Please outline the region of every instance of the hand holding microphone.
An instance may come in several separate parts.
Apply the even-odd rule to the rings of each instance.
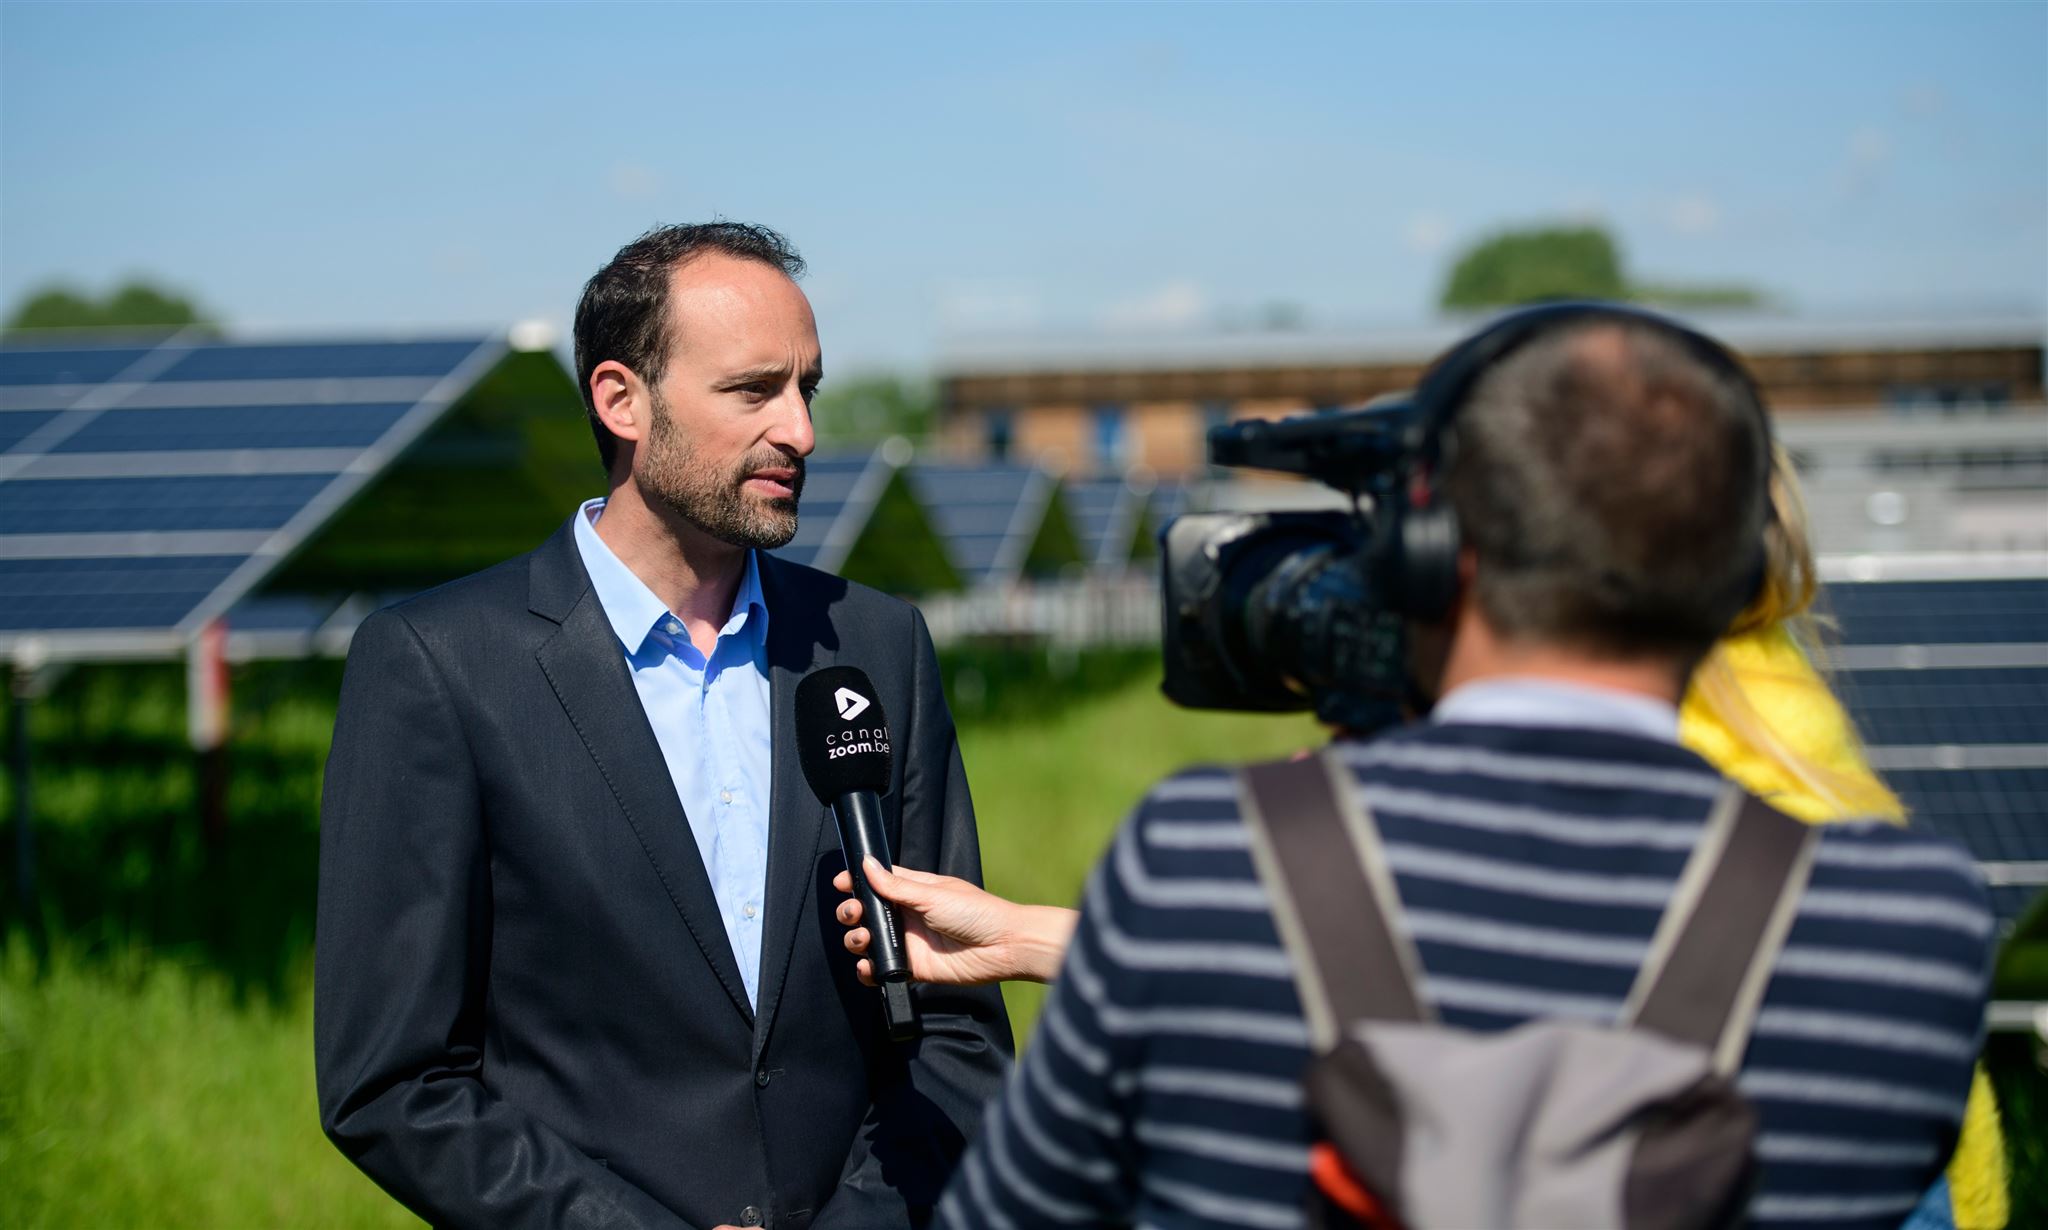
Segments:
[[[1010,981],[1050,982],[1058,971],[1076,925],[1077,913],[1071,909],[1015,903],[959,878],[900,867],[889,869],[869,867],[866,876],[878,895],[895,906],[912,975],[915,981],[956,985],[979,985]],[[843,946],[864,958],[872,941],[861,901],[843,901],[835,915],[848,930]],[[832,882],[842,892],[853,893],[851,875],[841,871]],[[873,983],[871,962],[863,958],[857,967],[864,982]]]
[[[806,781],[821,802],[832,808],[855,898],[862,903],[876,937],[869,954],[874,980],[881,987],[889,1037],[900,1042],[917,1036],[917,1013],[909,994],[910,968],[900,927],[892,907],[875,893],[863,869],[867,858],[887,869],[891,859],[879,796],[890,788],[892,755],[891,737],[877,691],[864,672],[852,667],[833,667],[811,673],[798,684],[795,700],[795,719],[799,759]]]

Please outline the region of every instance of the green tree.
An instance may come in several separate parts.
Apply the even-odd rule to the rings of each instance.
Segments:
[[[133,331],[165,331],[197,325],[212,331],[214,324],[192,300],[139,280],[126,283],[99,301],[64,285],[51,285],[27,297],[6,320],[6,329],[121,329]]]
[[[827,380],[813,406],[813,422],[821,441],[828,445],[870,443],[896,435],[918,438],[931,433],[937,422],[937,392],[930,382],[883,374],[851,377],[842,381]]]
[[[1505,306],[1558,298],[1624,299],[1629,294],[1617,245],[1604,229],[1594,226],[1547,226],[1505,230],[1470,247],[1457,261],[1440,300],[1445,309],[1473,309]]]

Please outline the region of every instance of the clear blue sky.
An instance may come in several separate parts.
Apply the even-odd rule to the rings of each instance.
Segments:
[[[1615,228],[1639,277],[1756,283],[1810,314],[2042,309],[2048,285],[2048,5],[1017,6],[0,5],[0,302],[57,278],[95,289],[140,272],[192,293],[231,324],[298,331],[495,325],[533,316],[566,323],[582,278],[645,226],[722,214],[783,228],[807,255],[828,358],[839,367],[926,361],[949,333],[1038,328],[1185,328],[1287,302],[1328,326],[1425,319],[1458,245],[1507,222],[1592,216]]]

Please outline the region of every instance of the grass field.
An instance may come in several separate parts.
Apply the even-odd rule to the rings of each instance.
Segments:
[[[46,928],[39,944],[16,931],[0,951],[0,1225],[27,1227],[192,1226],[365,1227],[418,1224],[343,1160],[319,1133],[312,1091],[310,957],[318,785],[339,671],[332,663],[253,667],[238,672],[229,842],[209,853],[193,823],[194,772],[184,744],[182,680],[176,672],[142,668],[79,671],[37,709],[35,795]],[[1316,737],[1306,719],[1198,715],[1176,710],[1160,699],[1144,658],[1059,663],[1056,670],[1002,656],[953,663],[949,673],[979,680],[961,705],[963,753],[975,792],[992,888],[1027,900],[1070,903],[1111,830],[1151,781],[1182,764],[1288,751]],[[1037,988],[1020,988],[1009,999],[1020,1038],[1037,1014]],[[11,814],[13,782],[0,789],[0,815]]]
[[[196,834],[192,757],[184,744],[182,675],[153,667],[79,671],[38,708],[34,727],[43,920],[34,940],[17,927],[0,945],[0,1227],[365,1227],[418,1224],[339,1156],[318,1131],[312,1090],[310,976],[319,772],[331,723],[338,663],[270,664],[237,671],[229,840],[209,851]],[[1156,660],[1128,655],[1065,661],[1013,654],[955,655],[947,662],[991,888],[1022,900],[1069,904],[1116,823],[1152,781],[1182,764],[1280,755],[1317,739],[1307,719],[1195,714],[1171,708],[1156,693]],[[2001,1083],[2021,1165],[2041,1170],[2047,1084],[2036,1075]],[[2048,1224],[2042,1175],[2020,1170],[2015,1226]],[[1020,1038],[1027,1036],[1042,997],[1037,988],[1012,986],[1005,991]],[[2006,1040],[1997,1066],[2008,1075],[2036,1072],[2024,1042]],[[11,815],[15,782],[0,780],[0,815]]]

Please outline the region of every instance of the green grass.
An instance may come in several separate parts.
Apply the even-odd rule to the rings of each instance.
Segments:
[[[311,995],[294,993],[284,1004],[237,999],[231,980],[204,967],[134,951],[96,961],[64,946],[39,959],[17,938],[0,957],[0,1223],[18,1227],[253,1226],[379,1227],[419,1224],[337,1154],[318,1130],[311,1076]],[[302,989],[310,986],[309,970],[293,980]]]

